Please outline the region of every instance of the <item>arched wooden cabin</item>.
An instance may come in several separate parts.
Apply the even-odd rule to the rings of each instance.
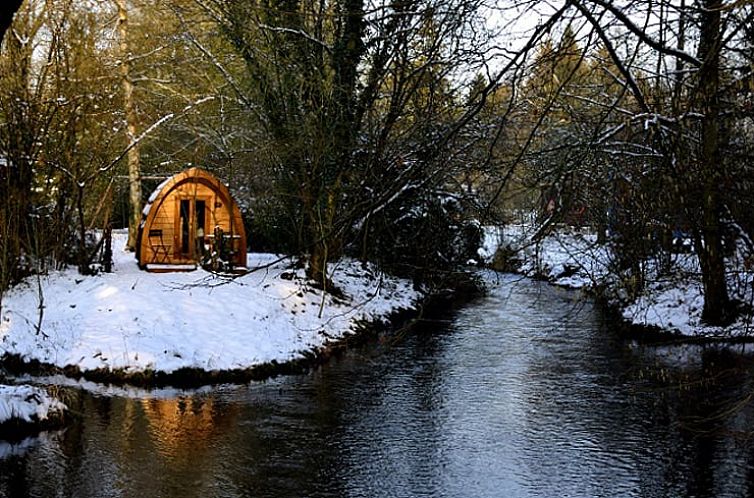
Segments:
[[[174,271],[194,269],[200,261],[210,259],[210,254],[220,254],[235,267],[246,267],[246,238],[240,211],[227,188],[213,175],[199,168],[191,168],[167,179],[152,193],[144,210],[138,233],[137,256],[139,266],[143,269],[154,271]]]

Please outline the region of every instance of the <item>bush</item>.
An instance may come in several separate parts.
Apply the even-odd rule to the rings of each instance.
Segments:
[[[477,251],[482,241],[482,230],[478,223],[466,214],[462,201],[454,196],[443,193],[418,197],[411,202],[396,203],[396,207],[384,213],[379,220],[373,220],[368,228],[370,235],[366,253],[368,257],[389,267],[398,274],[424,280],[438,273],[452,271],[478,257]]]

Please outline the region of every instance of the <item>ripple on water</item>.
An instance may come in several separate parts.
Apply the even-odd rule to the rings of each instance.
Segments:
[[[83,414],[82,422],[43,442],[0,461],[0,496],[363,496],[518,497],[583,496],[700,497],[749,495],[754,481],[754,456],[749,436],[754,420],[751,404],[736,404],[752,391],[752,358],[731,349],[640,345],[622,341],[602,320],[591,301],[581,294],[506,275],[496,278],[489,296],[458,312],[449,327],[359,348],[307,375],[280,378],[248,386],[224,387],[200,395],[158,400],[80,396],[76,410]]]

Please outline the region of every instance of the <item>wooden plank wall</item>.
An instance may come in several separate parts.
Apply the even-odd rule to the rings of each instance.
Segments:
[[[150,226],[145,226],[142,238],[142,264],[158,263],[169,264],[182,264],[194,261],[180,256],[180,199],[196,199],[205,200],[207,209],[205,221],[205,234],[209,235],[213,233],[215,227],[219,226],[226,234],[231,232],[231,217],[228,204],[214,189],[204,183],[196,181],[188,181],[175,188],[165,197],[159,205],[153,205],[152,209],[157,209]],[[233,225],[233,232],[237,234],[242,228],[240,219],[235,219]],[[243,251],[245,260],[245,248],[235,248]]]

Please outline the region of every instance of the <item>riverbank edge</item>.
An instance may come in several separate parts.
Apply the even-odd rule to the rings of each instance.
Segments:
[[[584,293],[592,297],[606,319],[611,325],[616,326],[620,336],[627,340],[631,340],[644,344],[693,344],[697,345],[730,344],[743,344],[754,343],[754,336],[686,335],[675,329],[636,323],[629,320],[623,315],[623,308],[617,303],[609,298],[605,288],[601,286],[589,287],[577,287],[557,283],[550,276],[541,274],[533,275],[527,275],[522,272],[513,271],[512,273],[545,282],[549,285],[560,288]]]
[[[601,242],[597,232],[591,227],[554,224],[544,228],[532,218],[500,226],[487,226],[484,230],[484,241],[480,256],[483,266],[546,282],[562,288],[583,290],[601,300],[603,309],[609,309],[614,325],[620,328],[623,335],[646,342],[727,343],[754,343],[754,328],[751,290],[754,283],[754,269],[750,264],[754,257],[754,247],[748,235],[738,226],[731,227],[737,234],[736,242],[728,246],[725,257],[726,279],[730,300],[738,313],[725,325],[708,324],[702,317],[704,295],[698,258],[692,248],[679,249],[670,253],[670,260],[653,257],[646,258],[643,262],[641,282],[620,270],[613,245],[609,240]]]
[[[284,375],[303,374],[341,355],[349,349],[366,343],[382,335],[395,334],[406,331],[423,322],[442,317],[483,294],[483,288],[472,278],[457,278],[448,286],[438,291],[423,294],[419,302],[412,308],[399,308],[383,319],[358,322],[353,333],[301,353],[302,357],[283,362],[274,360],[245,368],[222,370],[206,370],[198,368],[181,368],[171,372],[148,370],[130,372],[123,369],[99,369],[83,370],[76,365],[61,367],[35,360],[26,360],[17,354],[4,354],[0,359],[0,366],[11,376],[29,375],[34,376],[62,375],[77,380],[84,380],[106,385],[151,388],[173,387],[179,389],[191,389],[209,385],[230,384],[243,384],[255,381],[262,381]],[[467,277],[471,275],[461,273]]]
[[[62,411],[53,413],[43,420],[26,421],[15,417],[0,424],[0,441],[11,443],[16,443],[44,432],[60,430],[68,426],[76,416],[68,409]]]

